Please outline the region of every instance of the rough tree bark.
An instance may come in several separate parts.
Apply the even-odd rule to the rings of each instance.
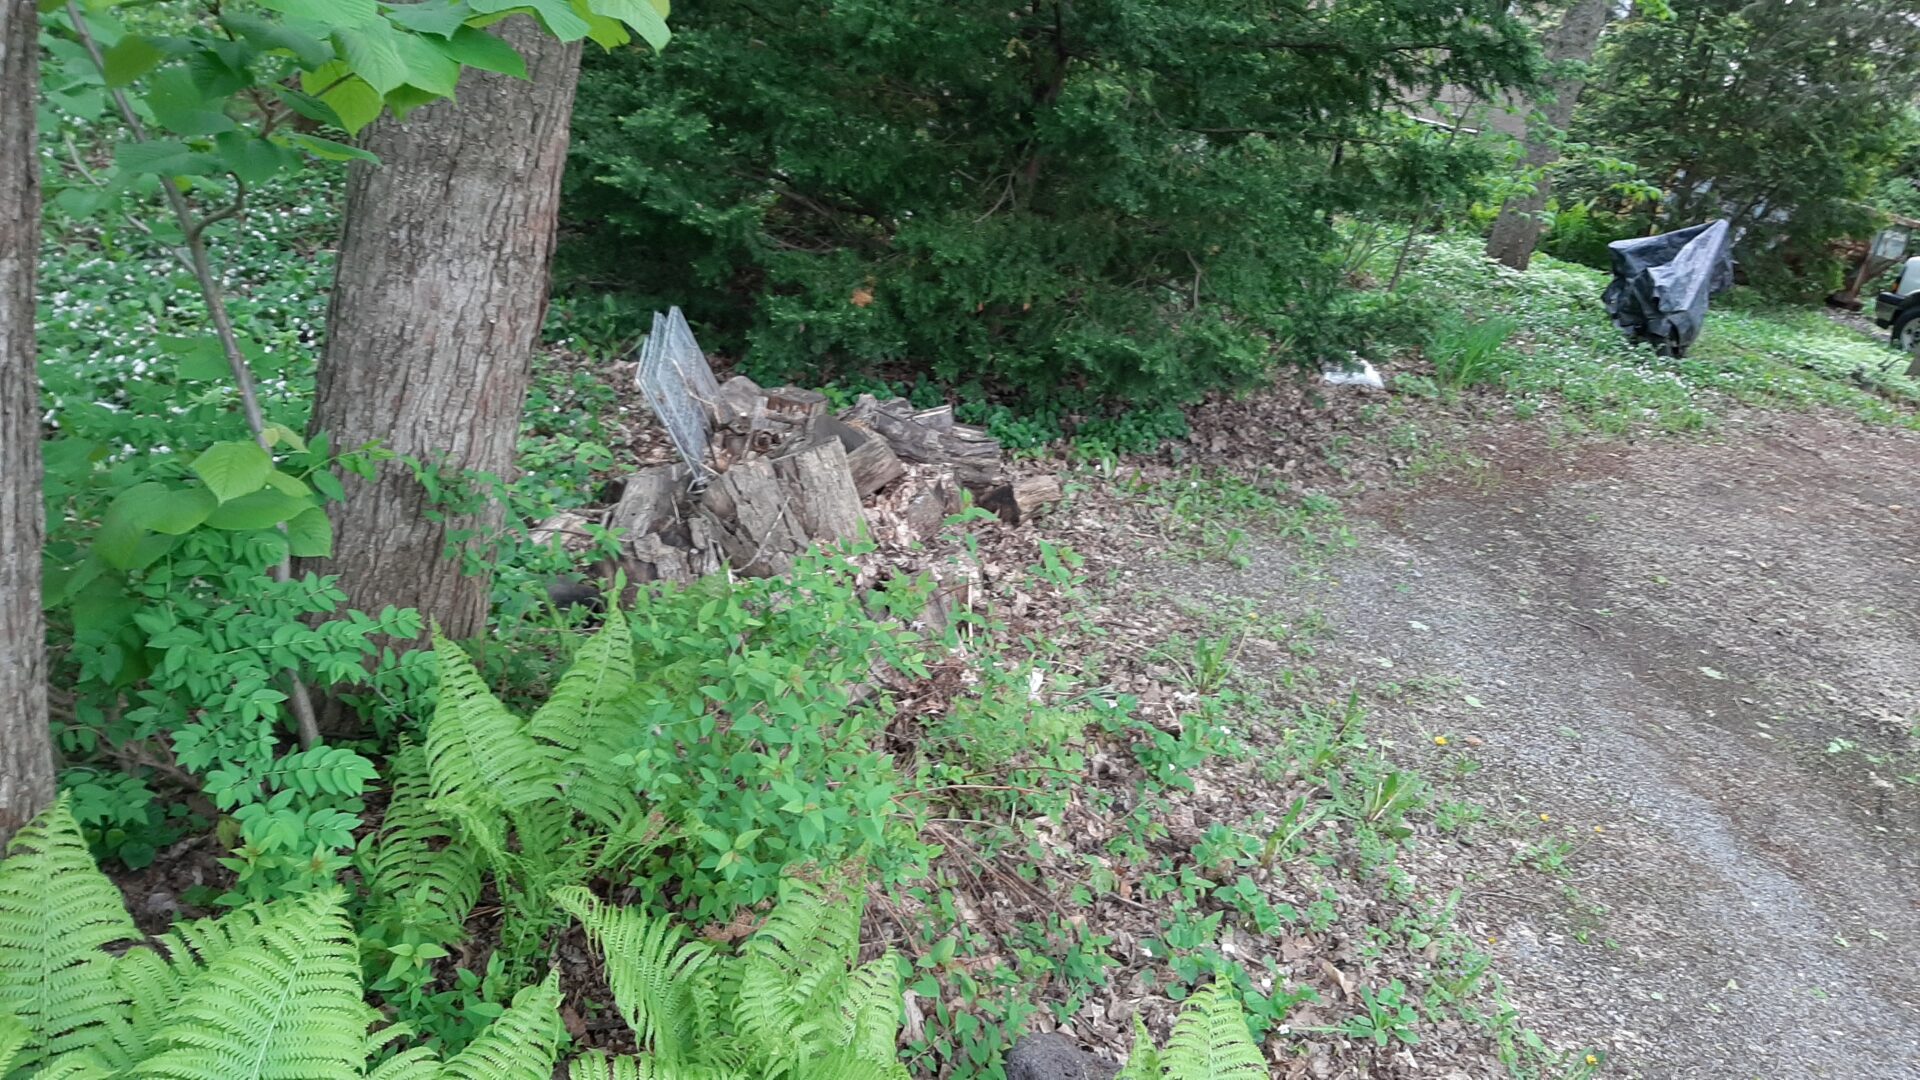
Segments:
[[[40,565],[44,513],[40,496],[41,458],[34,322],[36,260],[40,242],[38,164],[34,135],[35,109],[38,98],[36,10],[35,0],[0,0],[0,846],[54,798],[55,774],[46,707],[44,632],[40,603]]]
[[[376,441],[398,454],[505,477],[511,468],[535,343],[544,314],[580,45],[559,42],[525,17],[514,17],[495,29],[527,59],[528,81],[471,70],[461,79],[456,100],[429,105],[400,120],[384,119],[369,129],[363,145],[381,159],[378,166],[356,163],[350,174],[345,228],[328,319],[328,341],[319,369],[313,429],[330,435],[336,452]],[[427,492],[399,462],[382,462],[374,480],[348,482],[346,503],[336,511],[334,557],[306,562],[305,569],[336,574],[352,605],[373,610],[388,604],[417,608],[454,637],[473,636],[483,628],[488,606],[488,579],[462,573],[458,561],[444,557],[449,528],[493,532],[502,520],[498,506],[444,523],[430,520]]]
[[[1543,174],[1532,194],[1505,203],[1488,238],[1486,255],[1514,269],[1526,270],[1542,230],[1538,215],[1548,203],[1551,181]],[[1585,81],[1577,77],[1558,77],[1546,83],[1553,100],[1530,103],[1541,114],[1526,123],[1524,167],[1532,171],[1550,165],[1559,157],[1553,138],[1568,125]],[[1542,48],[1548,60],[1556,63],[1590,60],[1616,0],[1577,0],[1556,25],[1542,36]]]

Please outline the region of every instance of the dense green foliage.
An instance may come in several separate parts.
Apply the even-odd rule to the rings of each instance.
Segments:
[[[629,291],[646,304],[679,303],[761,375],[923,372],[975,399],[985,392],[1189,401],[1213,386],[1247,383],[1281,359],[1318,360],[1365,342],[1365,296],[1347,290],[1335,219],[1344,213],[1407,214],[1475,185],[1487,148],[1414,119],[1420,100],[1446,86],[1481,94],[1531,77],[1534,55],[1527,29],[1504,4],[1478,0],[1370,0],[1333,6],[1119,0],[1069,5],[845,0],[828,5],[718,1],[677,12],[675,45],[657,61],[620,54],[590,59],[581,85],[566,209],[576,281]]]
[[[890,761],[871,747],[885,722],[884,701],[855,704],[846,690],[876,657],[903,671],[922,670],[915,637],[877,623],[855,602],[846,565],[821,559],[804,562],[790,581],[734,583],[641,597],[630,618],[615,610],[579,652],[546,701],[525,720],[500,703],[459,645],[438,640],[439,698],[419,748],[402,750],[390,764],[391,795],[381,829],[364,843],[360,861],[372,895],[369,939],[380,963],[460,941],[483,885],[504,905],[496,964],[516,981],[542,957],[560,917],[554,894],[606,877],[626,882],[697,918],[725,920],[741,907],[772,899],[788,867],[863,860],[886,882],[924,872],[925,849],[896,818],[902,785]],[[394,966],[381,986],[419,1005],[425,969]]]
[[[141,781],[155,766],[200,787],[214,808],[229,814],[237,899],[328,880],[341,867],[370,763],[349,749],[330,750],[327,769],[279,752],[290,701],[308,688],[384,700],[373,719],[391,722],[426,686],[421,664],[376,644],[419,636],[418,615],[389,608],[374,615],[339,610],[345,596],[328,578],[289,578],[289,557],[328,555],[333,539],[324,503],[343,497],[335,469],[366,471],[379,449],[308,446],[296,432],[305,427],[326,260],[287,259],[287,250],[324,248],[337,221],[326,204],[339,160],[371,157],[343,140],[385,111],[404,112],[451,94],[464,67],[520,73],[521,57],[482,27],[507,12],[527,12],[558,37],[624,45],[634,30],[658,48],[667,36],[662,14],[647,3],[381,6],[287,1],[244,10],[186,4],[48,6],[42,24],[44,102],[38,117],[48,174],[49,294],[39,321],[48,423],[60,435],[45,447],[48,541],[44,554],[59,743],[90,834],[105,852],[142,866],[177,825]],[[98,764],[135,764],[134,777],[108,778]],[[253,278],[256,258],[275,263],[270,281]],[[249,199],[276,207],[249,219]],[[288,784],[295,774],[329,782]]]
[[[63,800],[12,840],[0,876],[0,1077],[249,1080],[288,1076],[375,1077],[385,1080],[541,1080],[553,1072],[564,1042],[557,972],[526,988],[466,1048],[443,1062],[427,1047],[387,1051],[410,1032],[390,1025],[362,1000],[355,934],[339,891],[327,888],[175,927],[156,942],[113,954],[107,947],[140,936],[112,884],[95,868],[77,824]],[[717,1080],[782,1075],[801,1080],[905,1080],[893,1048],[898,1027],[899,971],[890,953],[857,966],[861,908],[856,896],[789,879],[767,920],[734,957],[692,942],[670,921],[602,902],[582,887],[557,889],[552,900],[581,923],[602,954],[615,1007],[632,1027],[642,1053],[616,1059],[594,1052],[571,1062],[570,1078],[699,1075]]]
[[[1920,87],[1920,28],[1903,0],[1787,4],[1758,0],[1675,0],[1654,10],[1644,4],[1605,39],[1598,73],[1575,117],[1574,138],[1634,164],[1656,198],[1625,198],[1610,192],[1611,178],[1577,169],[1563,192],[1622,212],[1619,233],[1683,227],[1723,215],[1745,234],[1737,251],[1751,280],[1774,291],[1813,295],[1838,286],[1841,265],[1827,247],[1836,238],[1865,235],[1879,224],[1869,202],[1920,141],[1911,106]]]

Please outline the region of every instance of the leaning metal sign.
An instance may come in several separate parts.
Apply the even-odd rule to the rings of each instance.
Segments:
[[[672,307],[665,316],[655,312],[651,332],[642,345],[636,381],[665,428],[679,455],[693,471],[693,488],[702,488],[715,473],[705,459],[710,437],[707,421],[719,390],[715,376],[695,340],[679,307]]]

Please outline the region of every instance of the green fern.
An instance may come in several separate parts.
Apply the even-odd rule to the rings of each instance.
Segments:
[[[703,945],[687,944],[668,921],[605,906],[583,888],[562,892],[559,903],[578,917],[604,954],[616,1005],[633,1026],[646,1053],[630,1058],[592,1056],[575,1063],[570,1080],[737,1080],[783,1077],[787,1080],[907,1080],[896,1050],[900,1013],[899,972],[891,954],[855,968],[861,907],[856,895],[792,880],[783,883],[778,905],[736,956],[720,957]]]
[[[895,1058],[902,999],[900,970],[892,955],[883,955],[856,970],[847,982],[845,996],[839,1007],[846,1026],[842,1044],[866,1060],[888,1061]]]
[[[13,1016],[27,1032],[14,1054],[12,1077],[27,1077],[58,1055],[91,1050],[105,1065],[123,1065],[129,1057],[128,993],[113,981],[114,961],[103,949],[112,943],[140,937],[117,888],[98,870],[65,796],[14,836],[0,865],[0,1016]]]
[[[13,1065],[15,1058],[20,1056],[32,1034],[26,1024],[9,1013],[0,1012],[0,1076],[6,1075]]]
[[[336,892],[326,892],[271,904],[249,934],[236,935],[185,989],[154,1042],[154,1051],[128,1074],[138,1080],[248,1080],[284,1077],[352,1076],[362,1072],[366,1050],[365,1032],[376,1015],[362,1001],[355,936]]]
[[[1132,1047],[1125,1064],[1113,1080],[1163,1080],[1163,1070],[1159,1051],[1143,1021],[1136,1015],[1134,1024],[1135,1035]]]
[[[107,1066],[89,1051],[62,1056],[34,1075],[34,1080],[112,1080],[121,1075],[118,1071]]]
[[[491,1023],[480,1036],[441,1068],[437,1080],[519,1080],[551,1076],[564,1030],[559,1017],[561,999],[557,971],[537,985],[526,987],[516,994],[507,1011]]]
[[[674,1065],[689,1060],[711,1025],[705,1011],[697,1006],[703,996],[695,993],[695,985],[705,981],[712,953],[704,944],[686,941],[681,930],[668,920],[651,918],[642,911],[606,905],[584,888],[572,887],[557,891],[556,901],[579,921],[605,957],[607,979],[617,1007],[643,1046],[659,1061]]]
[[[669,1065],[652,1058],[625,1055],[617,1056],[594,1050],[569,1062],[567,1080],[737,1080],[749,1080],[745,1076],[733,1071],[718,1071],[706,1065]]]
[[[618,607],[609,610],[602,628],[579,649],[567,673],[559,680],[547,702],[534,712],[529,723],[533,737],[567,751],[579,751],[595,742],[600,734],[599,720],[606,715],[606,706],[630,690],[634,682],[633,646],[629,624]]]
[[[1136,1036],[1133,1054],[1115,1080],[1266,1080],[1270,1072],[1251,1036],[1241,1003],[1228,987],[1216,982],[1195,992],[1183,1006],[1165,1050],[1156,1054],[1143,1026],[1136,1019]]]
[[[434,806],[425,750],[409,746],[390,759],[388,769],[391,795],[379,832],[371,842],[366,868],[369,886],[376,899],[375,918],[401,927],[419,930],[441,944],[456,940],[482,889],[482,872],[471,842],[457,835],[444,810]]]
[[[558,797],[556,755],[535,740],[524,721],[515,716],[491,693],[463,648],[436,633],[433,642],[439,668],[439,688],[435,712],[427,727],[425,748],[432,788],[435,798],[461,797],[471,804],[509,808]]]

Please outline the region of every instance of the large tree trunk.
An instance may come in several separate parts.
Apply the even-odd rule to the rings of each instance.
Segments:
[[[34,135],[35,109],[38,100],[36,10],[34,0],[0,0],[0,845],[52,800],[56,788],[47,714],[40,584],[42,525],[40,435],[34,327],[36,261],[40,242],[37,156]]]
[[[1516,270],[1526,270],[1542,229],[1538,214],[1545,208],[1550,194],[1551,181],[1543,173],[1531,195],[1506,202],[1491,231],[1486,250],[1488,256]],[[1528,121],[1524,164],[1528,170],[1543,169],[1558,159],[1559,153],[1553,141],[1556,135],[1567,127],[1585,82],[1581,78],[1563,77],[1548,81],[1553,100],[1535,103],[1540,115]],[[1592,57],[1615,0],[1577,0],[1557,25],[1543,36],[1541,47],[1551,62],[1584,61]]]
[[[530,373],[530,358],[544,314],[580,45],[561,43],[523,16],[496,28],[526,58],[529,81],[470,70],[461,80],[456,101],[428,105],[399,120],[378,121],[363,142],[382,164],[355,164],[350,173],[346,220],[319,374],[313,428],[328,433],[337,452],[375,441],[398,454],[506,478],[510,471]],[[400,462],[383,462],[374,481],[350,481],[346,503],[336,512],[334,557],[309,561],[306,569],[338,575],[352,605],[373,611],[387,604],[417,608],[455,638],[475,635],[485,626],[489,584],[484,574],[468,575],[445,553],[450,529],[493,533],[502,522],[499,506],[442,521],[431,519],[427,492]]]

